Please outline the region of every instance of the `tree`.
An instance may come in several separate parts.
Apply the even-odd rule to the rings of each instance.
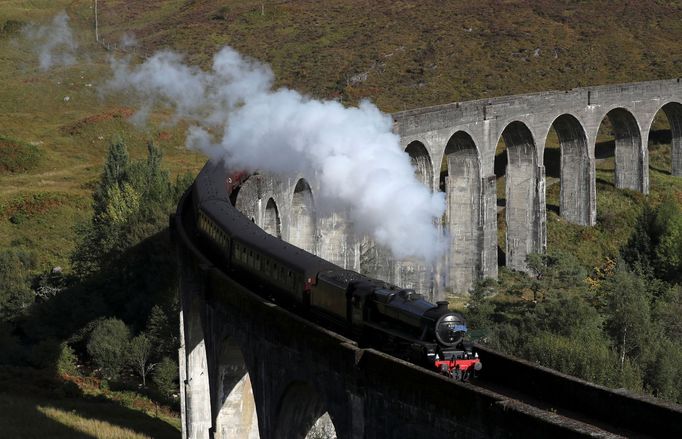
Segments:
[[[57,359],[56,366],[56,370],[58,374],[78,375],[77,362],[77,358],[73,349],[66,343],[62,342],[60,346],[60,350],[59,355]]]
[[[178,367],[176,363],[168,357],[164,357],[154,370],[153,379],[159,391],[165,395],[169,396],[176,391],[177,387],[175,383],[178,378]]]
[[[77,233],[81,238],[79,244],[73,254],[72,259],[75,272],[83,278],[96,272],[106,265],[105,259],[116,246],[119,241],[121,222],[111,221],[111,210],[110,203],[112,198],[120,197],[121,192],[127,179],[128,170],[130,165],[126,146],[121,139],[110,145],[103,172],[98,185],[93,195],[93,216],[91,222],[77,226]]]
[[[110,379],[116,379],[125,364],[127,350],[129,346],[130,333],[129,330],[121,320],[114,318],[108,318],[97,323],[90,336],[87,346],[87,351],[95,363],[100,367],[105,378]]]
[[[93,202],[94,218],[97,219],[106,209],[111,191],[114,187],[119,187],[125,181],[129,166],[129,156],[125,144],[121,139],[117,139],[110,145],[103,171],[100,181],[93,195]]]
[[[678,213],[677,215],[672,217],[668,220],[664,231],[660,238],[660,242],[655,251],[656,257],[659,263],[659,270],[664,279],[675,282],[682,280],[682,273],[679,272],[682,270],[682,214]]]
[[[636,222],[632,233],[627,243],[621,250],[621,255],[630,267],[641,272],[653,274],[653,269],[655,265],[655,258],[654,249],[658,242],[660,232],[656,230],[656,211],[647,203],[643,209]]]
[[[682,282],[682,229],[682,212],[676,200],[672,196],[668,196],[654,209],[649,204],[645,206],[637,221],[628,242],[621,250],[621,255],[631,268],[650,277],[655,276],[670,282]]]
[[[154,368],[157,364],[151,362],[153,348],[150,339],[144,334],[140,334],[132,339],[130,343],[130,348],[128,352],[128,363],[133,369],[142,379],[142,385],[146,387],[146,377]]]
[[[0,253],[0,319],[7,319],[14,316],[31,305],[34,301],[35,295],[30,286],[30,271],[34,269],[36,265],[36,259],[35,254],[23,251],[5,250]]]
[[[535,275],[535,281],[538,285],[531,285],[531,290],[542,290],[546,291],[555,290],[564,290],[579,287],[583,287],[587,272],[574,255],[562,252],[555,252],[548,254],[540,254],[532,253],[527,256],[527,261],[529,268]]]
[[[651,299],[643,279],[630,271],[620,264],[613,277],[603,284],[606,302],[606,328],[619,354],[621,368],[623,367],[626,357],[636,358],[646,344],[651,331],[650,312]]]
[[[147,336],[151,342],[153,347],[154,355],[158,358],[170,353],[176,345],[177,339],[177,331],[175,326],[172,326],[166,314],[159,305],[154,305],[151,310],[148,318],[145,331]]]
[[[100,181],[93,195],[93,216],[90,222],[79,226],[77,232],[81,239],[72,257],[74,268],[81,278],[103,271],[110,267],[115,266],[120,256],[127,250],[167,227],[168,214],[173,211],[181,194],[189,184],[190,178],[186,176],[177,179],[175,185],[171,181],[169,173],[161,168],[162,152],[152,143],[148,143],[148,156],[146,161],[129,162],[125,144],[120,140],[111,145]]]
[[[470,292],[470,299],[467,305],[466,319],[468,324],[471,328],[480,329],[488,327],[491,323],[491,318],[494,311],[494,305],[486,298],[495,294],[496,280],[490,278],[486,278],[478,281]]]

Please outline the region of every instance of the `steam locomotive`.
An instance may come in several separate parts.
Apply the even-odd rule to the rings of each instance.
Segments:
[[[406,289],[344,269],[268,234],[256,226],[233,206],[240,184],[249,177],[242,172],[232,174],[225,180],[225,167],[220,163],[208,162],[196,179],[191,192],[193,229],[197,237],[217,265],[257,287],[272,300],[330,328],[357,340],[361,347],[371,347],[460,380],[465,381],[482,367],[477,355],[463,340],[467,329],[463,317],[448,310],[448,302],[430,303],[412,289]]]

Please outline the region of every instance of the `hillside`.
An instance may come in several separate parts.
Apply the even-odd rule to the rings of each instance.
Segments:
[[[631,1],[612,6],[600,1],[580,2],[564,7],[559,2],[361,1],[172,1],[115,1],[99,2],[100,35],[107,44],[118,43],[123,35],[134,36],[140,46],[134,49],[139,55],[170,47],[186,53],[189,61],[206,65],[217,48],[227,44],[272,65],[280,85],[290,86],[318,97],[337,98],[351,104],[362,98],[372,98],[384,112],[454,101],[558,88],[674,77],[682,70],[682,2]],[[134,157],[143,157],[147,140],[161,145],[173,174],[198,169],[203,159],[183,148],[183,128],[166,125],[167,115],[155,113],[152,126],[138,128],[125,122],[134,109],[122,97],[103,99],[97,88],[109,74],[107,53],[93,42],[91,1],[55,1],[37,8],[31,1],[0,1],[0,76],[4,85],[0,92],[0,155],[10,150],[3,145],[22,145],[29,165],[12,169],[0,164],[0,247],[23,247],[37,250],[41,268],[56,265],[69,266],[68,257],[74,242],[73,224],[87,219],[93,182],[97,179],[106,147],[115,135],[125,138]],[[85,62],[71,66],[59,66],[45,72],[38,69],[35,54],[22,40],[21,28],[29,23],[46,23],[63,8],[67,12]],[[14,152],[4,160],[17,161]]]
[[[560,2],[548,0],[476,1],[446,0],[403,1],[372,0],[314,1],[118,1],[101,2],[100,22],[104,39],[117,42],[124,33],[133,34],[146,51],[170,47],[189,54],[189,61],[205,64],[218,47],[228,44],[244,53],[271,64],[280,83],[319,97],[338,98],[351,104],[362,98],[371,98],[385,112],[449,102],[544,90],[675,77],[682,71],[682,2],[649,0]]]
[[[110,0],[98,2],[100,33],[105,48],[136,40],[126,51],[134,60],[165,48],[181,51],[191,63],[207,68],[215,51],[226,44],[273,67],[278,85],[352,105],[367,97],[387,112],[449,102],[580,86],[670,78],[682,75],[682,1],[597,1],[425,0],[421,1],[351,0],[254,1],[250,0]],[[150,323],[146,311],[160,300],[148,292],[173,293],[173,288],[156,288],[160,280],[176,285],[161,269],[172,271],[172,254],[164,228],[175,201],[154,212],[155,230],[144,215],[135,216],[137,229],[122,229],[144,244],[127,249],[125,240],[109,240],[122,246],[121,265],[81,283],[70,259],[80,240],[88,243],[83,226],[93,225],[93,192],[101,181],[104,160],[112,143],[125,143],[132,162],[148,157],[148,142],[157,146],[172,177],[198,171],[206,158],[184,148],[186,126],[162,110],[151,111],[149,124],[139,127],[128,120],[137,108],[124,94],[106,94],[101,87],[111,75],[110,54],[127,56],[122,50],[108,51],[94,41],[92,0],[0,0],[0,283],[0,364],[36,365],[44,348],[65,340],[78,356],[79,373],[96,374],[85,342],[103,316],[121,318],[137,334]],[[681,338],[682,289],[679,280],[651,282],[627,278],[631,288],[620,288],[614,261],[637,225],[646,204],[682,206],[682,179],[670,176],[670,131],[664,118],[656,119],[650,150],[651,196],[614,188],[612,156],[597,161],[597,227],[572,226],[557,215],[559,201],[557,137],[550,132],[547,171],[548,249],[564,256],[550,263],[544,280],[501,269],[496,304],[484,300],[488,290],[475,291],[466,310],[472,328],[492,329],[499,348],[588,379],[682,401]],[[119,438],[125,428],[155,437],[175,435],[180,421],[164,414],[148,397],[110,388],[108,382],[57,378],[43,395],[24,383],[43,383],[29,372],[2,366],[0,380],[14,385],[0,392],[0,405],[9,409],[0,426],[13,422],[17,411],[27,414],[19,430],[23,433],[50,431],[56,437],[102,434],[106,429]],[[64,9],[77,44],[77,63],[40,70],[36,45],[27,40],[27,26],[48,24]],[[638,349],[625,364],[616,335],[601,330],[619,327],[607,300],[622,296],[621,291],[631,291],[637,316]],[[71,285],[50,299],[39,296],[42,281],[62,277],[60,266]],[[15,306],[17,315],[1,316],[15,286],[29,299]],[[614,150],[608,122],[599,133],[600,149]],[[173,303],[164,309],[167,326],[178,327]],[[564,332],[557,338],[546,326],[557,321]],[[102,399],[114,399],[119,410],[103,405]],[[538,291],[546,303],[535,307]],[[504,223],[500,221],[500,242],[504,242]],[[650,247],[648,256],[665,259]],[[601,376],[586,375],[594,370],[605,371]],[[560,316],[549,322],[544,313]]]

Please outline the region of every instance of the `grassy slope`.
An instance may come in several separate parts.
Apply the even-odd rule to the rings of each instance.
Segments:
[[[147,50],[171,46],[188,54],[191,61],[206,64],[215,50],[225,44],[271,64],[280,82],[320,97],[340,97],[349,103],[368,96],[387,112],[460,100],[579,86],[676,77],[682,69],[682,19],[682,3],[678,1],[633,0],[620,2],[600,1],[561,2],[557,1],[433,0],[415,1],[371,0],[272,1],[232,0],[192,2],[180,1],[131,1],[113,0],[105,3],[101,15],[104,35],[114,41],[125,31],[134,33]]]
[[[69,266],[68,258],[76,238],[72,228],[73,224],[89,218],[91,190],[98,178],[109,142],[116,136],[120,136],[128,143],[133,158],[143,158],[146,153],[146,142],[152,140],[162,147],[166,156],[164,164],[175,173],[197,170],[204,159],[184,150],[181,129],[163,126],[164,114],[155,115],[156,126],[137,130],[124,120],[133,111],[122,104],[123,100],[112,97],[103,100],[97,89],[109,72],[106,53],[89,42],[90,1],[0,1],[0,30],[9,22],[46,22],[60,10],[67,8],[86,62],[69,67],[57,66],[44,73],[37,66],[36,55],[26,43],[17,29],[0,34],[0,135],[35,145],[39,148],[41,159],[35,167],[26,172],[0,172],[0,247],[22,247],[38,251],[40,270],[56,265]]]
[[[615,6],[599,1],[581,2],[564,7],[557,2],[367,1],[201,1],[116,1],[100,2],[100,21],[103,37],[111,43],[125,32],[134,34],[141,44],[142,53],[170,46],[187,53],[190,61],[206,65],[217,48],[227,43],[272,65],[280,85],[288,85],[320,97],[339,98],[351,104],[364,96],[373,99],[385,112],[457,100],[591,84],[675,77],[682,66],[682,19],[682,2],[632,1]],[[163,125],[165,114],[155,114],[156,126],[139,130],[124,122],[131,110],[128,102],[116,97],[101,98],[96,91],[108,74],[107,54],[92,43],[91,1],[0,1],[0,82],[0,135],[36,145],[42,155],[37,167],[27,172],[0,172],[0,247],[17,246],[39,250],[41,270],[54,265],[67,266],[74,239],[72,223],[88,218],[91,192],[110,140],[118,134],[128,142],[133,157],[143,157],[148,139],[162,146],[166,154],[166,164],[175,172],[198,169],[203,159],[182,148],[182,129]],[[56,67],[45,73],[37,68],[35,53],[22,41],[14,23],[45,22],[62,8],[68,11],[87,62],[71,67]],[[558,189],[556,185],[548,190],[549,203]],[[550,244],[553,227],[550,220]]]

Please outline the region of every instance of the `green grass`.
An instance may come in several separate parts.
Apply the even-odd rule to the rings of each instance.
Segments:
[[[139,129],[126,120],[133,112],[123,96],[108,96],[104,100],[97,90],[110,75],[107,53],[93,43],[91,25],[91,1],[0,1],[0,102],[0,247],[25,247],[36,251],[39,256],[39,272],[57,265],[68,269],[70,253],[76,240],[74,224],[88,220],[91,213],[91,192],[99,177],[109,143],[116,137],[124,138],[133,159],[146,158],[146,143],[154,141],[164,152],[164,165],[174,174],[197,171],[205,160],[202,156],[184,149],[184,125],[170,125],[168,114],[154,113],[149,126]],[[69,13],[83,63],[68,67],[56,66],[46,72],[39,70],[35,53],[21,36],[21,27],[29,22],[46,23],[63,8]]]

